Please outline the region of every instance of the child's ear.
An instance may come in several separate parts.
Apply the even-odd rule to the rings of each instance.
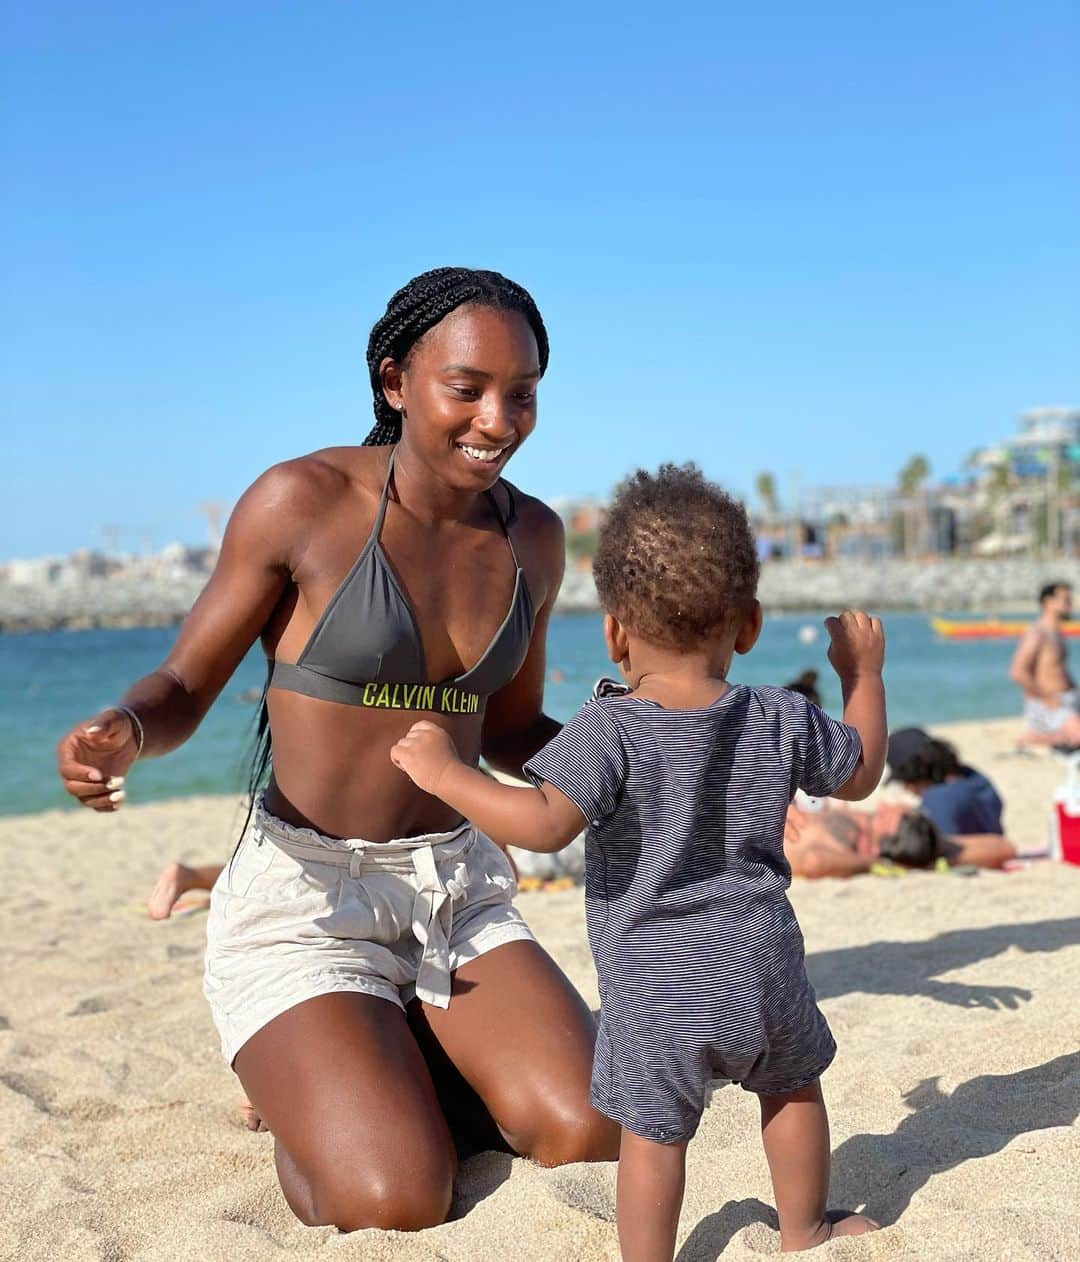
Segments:
[[[621,664],[626,661],[629,655],[629,645],[625,630],[619,620],[610,614],[605,614],[603,624],[603,630],[606,647],[611,661],[616,664]]]
[[[738,631],[734,643],[734,651],[739,654],[745,654],[753,648],[759,637],[763,623],[763,612],[759,601],[755,600]]]

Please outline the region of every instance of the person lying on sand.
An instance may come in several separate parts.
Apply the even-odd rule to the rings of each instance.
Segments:
[[[807,810],[797,801],[789,807],[785,838],[785,853],[794,875],[810,878],[851,876],[869,872],[880,859],[888,858],[904,866],[933,866],[934,860],[943,859],[951,866],[999,868],[1016,856],[1016,847],[1003,835],[1001,799],[988,778],[961,763],[953,747],[914,727],[895,731],[888,741],[889,776],[921,799],[918,810],[894,803],[881,803],[874,812],[858,811],[828,802],[819,810]]]

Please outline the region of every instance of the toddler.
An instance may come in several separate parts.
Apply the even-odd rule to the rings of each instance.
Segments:
[[[878,1226],[863,1215],[826,1213],[830,1155],[828,1123],[819,1081],[836,1048],[805,971],[802,935],[786,894],[791,874],[783,852],[785,814],[795,792],[857,801],[870,793],[882,777],[887,737],[882,679],[884,637],[879,621],[852,611],[828,620],[829,658],[842,683],[845,723],[838,723],[801,695],[778,688],[728,684],[732,658],[751,650],[762,628],[756,548],[745,510],[693,467],[663,466],[656,476],[640,471],[621,487],[603,524],[594,565],[607,648],[623,682],[600,681],[592,699],[524,769],[534,788],[500,785],[460,760],[448,734],[433,722],[416,723],[390,756],[422,788],[446,801],[498,842],[537,851],[558,851],[586,825],[586,922],[598,974],[601,1008],[591,1088],[592,1105],[622,1126],[617,1192],[618,1231],[624,1262],[671,1262],[684,1184],[686,1146],[700,1123],[710,1078],[723,1076],[758,1096],[784,1251],[807,1249],[835,1235],[861,1234]]]

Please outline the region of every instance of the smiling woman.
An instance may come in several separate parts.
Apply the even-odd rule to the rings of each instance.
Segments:
[[[275,1138],[278,1174],[288,1203],[307,1222],[420,1229],[446,1217],[456,1165],[449,1116],[545,1163],[615,1157],[616,1129],[587,1104],[594,1031],[587,1008],[533,938],[511,901],[514,874],[499,849],[451,809],[420,791],[389,761],[389,751],[420,713],[447,729],[466,759],[515,773],[559,728],[542,710],[547,625],[565,563],[561,524],[548,508],[500,480],[500,471],[536,425],[536,388],[549,360],[545,327],[527,291],[495,273],[440,268],[405,285],[372,331],[368,355],[377,424],[363,446],[326,449],[270,469],[243,496],[228,527],[217,568],[163,666],[131,687],[118,706],[74,727],[58,746],[59,768],[68,791],[93,810],[112,811],[123,805],[123,778],[137,758],[165,754],[190,736],[254,639],[260,638],[270,666],[263,713],[273,769],[236,854],[213,888],[205,984],[225,1054]]]

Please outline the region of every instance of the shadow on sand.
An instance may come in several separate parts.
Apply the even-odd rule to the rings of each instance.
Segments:
[[[862,1207],[885,1227],[897,1221],[908,1207],[914,1195],[936,1175],[974,1159],[997,1154],[1016,1136],[1043,1129],[1073,1125],[1080,1111],[1080,1051],[1013,1074],[975,1076],[947,1095],[940,1090],[937,1077],[926,1079],[903,1097],[912,1111],[891,1134],[861,1134],[845,1141],[833,1152],[830,1204],[847,1208]],[[731,1201],[699,1223],[678,1253],[677,1262],[716,1262],[735,1234],[756,1222],[778,1231],[775,1209],[756,1198]]]
[[[807,956],[807,968],[819,1001],[853,993],[921,996],[966,1008],[1015,1009],[1032,997],[1032,991],[1021,987],[984,985],[935,980],[938,975],[996,956],[1013,947],[1026,952],[1047,952],[1080,943],[1080,917],[950,931],[916,941],[882,941],[816,953]]]
[[[935,1176],[971,1160],[999,1153],[1015,1137],[1029,1132],[1073,1124],[1080,1113],[1080,1055],[1079,1051],[1012,1074],[974,1076],[946,1096],[937,1077],[927,1078],[903,1097],[911,1112],[891,1134],[861,1134],[844,1141],[833,1153],[830,1205],[861,1209],[886,1226],[898,1221],[916,1193]],[[1013,986],[977,985],[936,980],[937,975],[991,958],[1012,948],[1031,953],[1049,952],[1080,943],[1080,917],[939,933],[928,939],[910,942],[887,941],[817,953],[806,960],[819,1000],[855,993],[926,997],[957,1006],[1014,1009],[1032,997],[1031,990]],[[758,1198],[730,1201],[698,1223],[678,1254],[677,1262],[715,1262],[736,1234],[756,1222],[777,1231],[776,1210]]]

